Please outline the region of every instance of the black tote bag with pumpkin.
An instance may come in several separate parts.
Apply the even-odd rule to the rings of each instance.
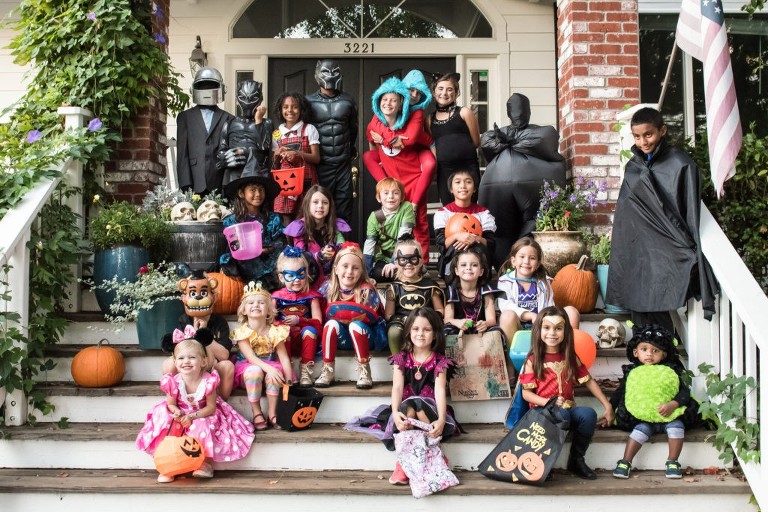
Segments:
[[[478,466],[478,471],[488,478],[506,482],[539,485],[543,484],[554,465],[563,447],[569,424],[555,405],[556,397],[552,397],[545,406],[530,409],[514,427]]]

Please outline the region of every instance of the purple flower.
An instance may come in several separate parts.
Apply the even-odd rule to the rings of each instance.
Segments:
[[[164,16],[164,13],[161,6],[160,6],[155,3],[153,3],[154,11],[155,16],[159,19],[157,20],[162,20]]]
[[[103,125],[103,122],[98,118],[94,118],[89,122],[88,126],[88,130],[94,132],[92,131],[97,131],[101,129]]]
[[[575,193],[571,193],[569,197],[569,202],[572,203],[576,203],[578,198],[578,197]]]
[[[26,140],[26,142],[31,144],[35,142],[36,142],[42,138],[42,133],[38,130],[30,130],[27,135]]]
[[[162,44],[166,43],[166,39],[165,36],[159,33],[155,33],[154,36],[154,40],[159,43],[163,43]]]
[[[89,12],[87,16],[87,19],[93,22],[97,21],[96,20],[96,13],[94,12]]]
[[[607,182],[604,181],[600,183],[599,187],[599,191],[601,192],[605,192],[607,189]]]

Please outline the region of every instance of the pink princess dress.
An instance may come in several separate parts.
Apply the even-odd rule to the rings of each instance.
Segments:
[[[204,447],[206,456],[217,462],[234,461],[246,456],[254,439],[254,427],[228,403],[217,397],[215,411],[212,415],[194,420],[185,433],[197,439]],[[174,397],[179,408],[183,414],[190,414],[206,406],[206,397],[216,390],[220,380],[218,373],[214,369],[213,373],[205,373],[196,391],[191,394],[187,393],[181,375],[166,374],[161,378],[160,385],[162,391]],[[182,435],[180,423],[174,421],[165,399],[152,408],[148,414],[144,425],[137,437],[136,446],[141,450],[153,455],[160,442],[168,434],[170,425],[174,423],[171,434]]]

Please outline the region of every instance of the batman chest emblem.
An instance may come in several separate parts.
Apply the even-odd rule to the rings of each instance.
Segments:
[[[399,298],[398,302],[401,308],[408,310],[414,310],[426,306],[426,299],[423,295],[416,293],[406,293]]]

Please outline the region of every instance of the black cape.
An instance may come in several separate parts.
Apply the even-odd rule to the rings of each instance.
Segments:
[[[714,313],[714,296],[717,291],[717,285],[709,265],[702,254],[699,235],[700,203],[700,180],[698,168],[687,154],[662,140],[649,161],[637,147],[632,147],[633,156],[627,164],[614,216],[611,253],[606,303],[622,306],[635,312],[655,312],[672,310],[684,306],[690,297],[701,299],[706,319],[710,319]]]
[[[494,129],[483,133],[481,139],[481,148],[488,164],[479,186],[478,203],[486,206],[497,221],[495,254],[490,254],[497,268],[507,258],[511,245],[520,238],[534,231],[536,217],[540,203],[540,190],[545,180],[555,182],[561,186],[565,185],[565,160],[558,152],[559,137],[553,126],[540,126],[529,124],[530,114],[530,103],[526,96],[514,93],[507,101],[507,112],[511,125],[499,128],[494,124]]]

